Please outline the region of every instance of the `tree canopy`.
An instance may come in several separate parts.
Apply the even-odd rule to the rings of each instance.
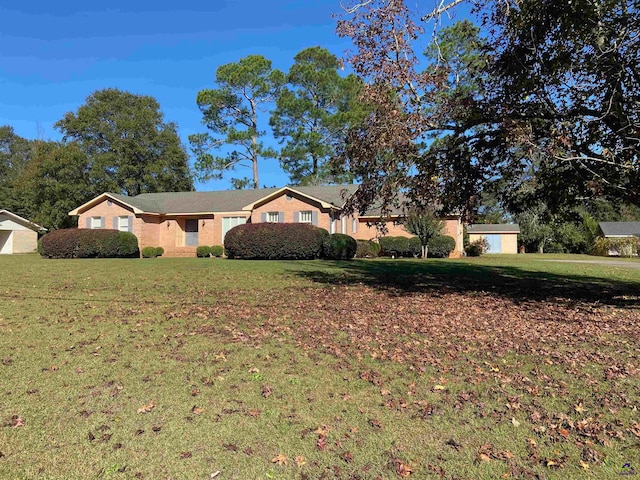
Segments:
[[[397,193],[404,190],[414,200],[440,198],[443,208],[473,213],[483,190],[497,180],[501,181],[501,200],[515,211],[532,201],[544,198],[549,209],[558,210],[591,198],[602,197],[640,204],[640,164],[637,152],[640,146],[640,80],[637,69],[640,53],[638,0],[578,0],[571,2],[533,1],[468,2],[483,25],[488,38],[478,39],[478,30],[462,23],[438,34],[438,46],[426,50],[429,57],[445,68],[425,68],[416,49],[427,23],[463,1],[443,4],[429,15],[421,15],[415,5],[405,1],[369,0],[350,3],[338,25],[338,33],[351,39],[355,47],[349,59],[355,72],[365,83],[363,98],[374,106],[368,120],[350,132],[349,141],[337,161],[347,166],[363,184],[354,209],[368,203],[377,190],[385,203],[393,202]],[[467,78],[455,73],[466,68]]]
[[[286,85],[278,95],[275,109],[272,113],[270,123],[273,129],[274,137],[284,143],[279,155],[282,168],[290,175],[291,182],[295,184],[312,184],[333,183],[348,180],[348,175],[330,171],[327,161],[335,155],[336,146],[343,142],[349,125],[361,122],[364,109],[359,101],[361,83],[353,74],[343,78],[339,73],[340,63],[337,57],[324,48],[317,46],[305,49],[297,54],[286,78]]]
[[[236,62],[223,65],[217,68],[215,82],[218,88],[201,90],[197,95],[197,104],[203,116],[202,123],[211,131],[189,136],[193,152],[196,158],[195,167],[201,179],[221,178],[224,171],[235,170],[238,166],[252,168],[252,178],[232,179],[236,187],[259,187],[259,162],[261,158],[274,158],[277,154],[272,148],[266,147],[260,139],[265,133],[259,125],[259,114],[261,109],[270,102],[274,101],[284,81],[284,73],[272,68],[271,61],[260,55],[249,55]]]
[[[89,159],[90,163],[88,174],[97,191],[112,191],[129,195],[162,191],[181,191],[193,189],[193,182],[189,167],[188,156],[181,144],[175,123],[165,122],[159,104],[153,97],[133,94],[115,89],[105,89],[93,93],[77,111],[68,113],[54,125],[62,133],[64,142],[76,142]]]

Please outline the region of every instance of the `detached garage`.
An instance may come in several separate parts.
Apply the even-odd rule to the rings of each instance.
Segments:
[[[28,253],[35,252],[37,248],[38,232],[46,229],[6,210],[0,209],[0,254],[7,254]]]
[[[518,245],[517,238],[520,231],[518,224],[477,224],[467,226],[467,232],[469,235],[469,242],[472,243],[483,238],[487,240],[489,247],[485,253],[490,254],[518,254]]]

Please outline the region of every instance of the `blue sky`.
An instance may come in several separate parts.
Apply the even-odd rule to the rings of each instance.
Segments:
[[[188,134],[204,131],[195,99],[198,90],[213,87],[217,66],[236,61],[249,54],[261,54],[273,61],[274,67],[287,71],[295,54],[308,46],[321,45],[340,57],[349,44],[335,35],[335,21],[330,14],[340,12],[340,0],[285,0],[253,1],[244,0],[182,1],[117,0],[109,2],[63,1],[1,2],[0,11],[2,26],[0,33],[0,125],[12,125],[18,135],[28,138],[60,139],[60,134],[52,127],[67,111],[75,111],[93,91],[112,87],[138,94],[151,95],[159,101],[166,120],[176,122],[186,147]],[[266,160],[260,166],[261,184],[282,186],[287,183],[287,176],[279,169],[277,160]],[[196,184],[197,190],[229,189],[228,175],[224,180]],[[237,176],[251,176],[248,170],[235,172]]]
[[[177,123],[182,141],[188,149],[187,136],[204,130],[195,100],[198,90],[214,87],[215,70],[221,65],[237,61],[248,54],[261,54],[272,60],[275,68],[287,71],[296,53],[309,46],[321,45],[340,57],[350,45],[349,40],[337,38],[333,14],[341,12],[340,0],[235,0],[183,1],[113,0],[106,3],[62,0],[57,2],[4,0],[0,6],[0,125],[11,125],[19,136],[57,140],[61,137],[52,125],[68,111],[75,111],[91,93],[104,88],[116,88],[138,94],[151,95],[159,101],[166,120]],[[260,184],[268,186],[283,186],[289,178],[279,168],[277,160],[264,160],[260,166]],[[225,179],[196,184],[197,190],[213,190],[230,188],[230,176],[251,176],[249,169],[225,175]]]

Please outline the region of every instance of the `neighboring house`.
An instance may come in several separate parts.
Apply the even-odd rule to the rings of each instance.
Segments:
[[[37,251],[38,232],[46,230],[42,227],[6,210],[0,209],[0,254],[8,254],[29,253]]]
[[[610,239],[640,238],[640,222],[599,222],[599,230],[603,237]],[[619,246],[612,246],[607,253],[611,256],[635,256],[635,248],[628,244],[626,247],[618,245]]]
[[[363,216],[342,214],[342,208],[347,198],[357,190],[357,185],[337,186],[292,187],[202,192],[147,193],[132,197],[111,193],[104,193],[75,209],[68,214],[78,216],[78,228],[107,228],[133,232],[138,237],[140,249],[147,246],[164,247],[164,256],[195,256],[196,247],[200,245],[223,245],[226,233],[235,226],[246,223],[274,222],[281,223],[309,223],[325,229],[331,233],[345,233],[357,239],[374,239],[379,236],[374,223],[381,218],[378,212],[372,211]],[[462,227],[459,216],[444,217],[445,227],[443,233],[456,239],[456,249],[451,256],[459,256],[462,249]],[[403,216],[397,210],[386,224],[388,230],[387,235],[410,236],[399,223]]]
[[[469,236],[469,242],[472,243],[477,240],[486,239],[489,249],[484,253],[493,254],[503,253],[506,254],[514,254],[518,253],[518,245],[517,238],[520,231],[518,224],[476,224],[467,226],[467,232]]]
[[[617,238],[640,237],[640,222],[599,222],[599,228],[602,234],[606,238]]]

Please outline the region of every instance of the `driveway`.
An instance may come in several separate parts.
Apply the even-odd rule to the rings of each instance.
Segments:
[[[549,259],[547,260],[540,260],[547,262],[570,263],[587,264],[595,264],[613,266],[634,269],[640,269],[640,261],[631,261],[609,260],[559,260]]]

